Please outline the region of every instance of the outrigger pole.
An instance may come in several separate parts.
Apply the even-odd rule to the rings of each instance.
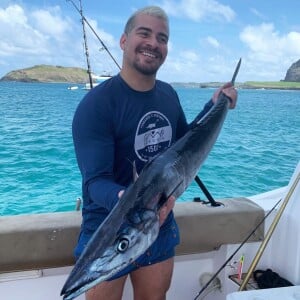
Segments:
[[[79,0],[80,6],[80,10],[79,12],[81,16],[81,20],[82,24],[83,34],[84,42],[85,52],[87,64],[87,71],[89,78],[90,87],[92,90],[93,86],[93,82],[91,69],[90,65],[89,54],[88,50],[86,34],[85,30],[85,26],[82,7],[82,3],[81,0]]]
[[[113,56],[104,43],[96,32],[90,24],[83,14],[81,9],[78,8],[76,4],[75,4],[73,0],[66,0],[68,3],[68,1],[71,2],[71,3],[81,16],[82,20],[87,24],[99,41],[104,49],[109,55],[119,69],[121,69],[120,65],[117,62]],[[80,1],[80,6],[81,4],[81,0]]]
[[[290,198],[296,187],[300,179],[300,174],[299,172],[295,180],[289,190],[287,194],[272,223],[260,247],[258,250],[256,255],[253,260],[243,281],[239,289],[239,291],[243,291],[245,288],[248,282],[264,251],[276,227],[288,203]]]

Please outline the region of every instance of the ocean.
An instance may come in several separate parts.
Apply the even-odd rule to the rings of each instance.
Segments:
[[[0,82],[0,216],[36,213],[70,211],[75,209],[77,198],[81,197],[81,179],[74,153],[71,134],[71,125],[74,112],[78,104],[87,91],[80,88],[76,90],[68,90],[68,84],[57,84]],[[210,192],[215,199],[254,195],[287,185],[295,167],[300,159],[300,91],[266,90],[252,90],[240,89],[237,109],[229,112],[221,133],[211,153],[200,170],[199,175]],[[188,121],[193,119],[213,93],[213,89],[187,88],[176,88]],[[196,183],[192,183],[178,201],[192,201],[194,197],[205,198]]]

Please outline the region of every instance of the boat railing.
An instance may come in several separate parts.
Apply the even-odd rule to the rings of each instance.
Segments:
[[[73,250],[78,237],[81,220],[81,211],[63,212],[0,217],[0,273],[27,270],[51,268],[74,265]],[[264,215],[263,209],[253,202],[245,198],[233,198],[220,201],[225,205],[218,207],[211,207],[197,202],[180,202],[175,205],[174,212],[181,234],[181,243],[177,248],[176,255],[182,255],[200,253],[216,250],[223,244],[231,244],[240,243],[262,219]],[[263,238],[264,226],[262,225],[256,233],[252,236],[251,241],[258,241]]]

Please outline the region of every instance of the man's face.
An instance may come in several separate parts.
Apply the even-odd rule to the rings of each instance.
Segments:
[[[160,66],[164,63],[168,50],[168,40],[169,32],[167,23],[159,18],[143,14],[136,16],[134,28],[127,34],[123,34],[120,41],[120,45],[124,52],[124,66],[132,68],[145,75],[155,75]]]

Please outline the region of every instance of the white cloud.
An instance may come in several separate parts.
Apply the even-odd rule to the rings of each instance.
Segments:
[[[11,23],[18,24],[23,24],[27,22],[27,18],[25,15],[23,10],[20,6],[16,5],[11,5],[5,9],[1,9],[0,7],[0,21],[5,24],[9,25]]]
[[[231,7],[224,5],[217,1],[213,0],[183,0],[179,2],[172,0],[165,0],[161,6],[167,11],[169,15],[180,17],[186,17],[196,22],[200,21],[204,19],[208,20],[212,19],[222,21],[231,22],[235,17],[235,13]]]
[[[39,9],[27,10],[23,7],[19,5],[10,5],[5,8],[0,8],[0,67],[1,71],[6,73],[12,70],[28,67],[39,64],[49,64],[67,66],[73,66],[86,67],[83,45],[82,28],[81,24],[76,18],[76,22],[65,16],[62,12],[59,6],[48,7],[44,9]],[[86,29],[90,41],[89,50],[91,55],[95,60],[93,67],[93,71],[100,72],[107,68],[103,66],[103,61],[111,60],[106,57],[101,60],[98,55],[100,46],[99,42],[91,32],[89,28]],[[94,28],[102,38],[105,43],[110,50],[114,52],[114,47],[118,47],[118,43],[114,40],[113,36],[98,28],[96,21],[91,21],[95,26]]]
[[[53,38],[58,40],[63,38],[65,33],[69,31],[70,31],[71,21],[62,16],[59,7],[53,7],[48,10],[44,10],[40,9],[32,12],[31,16],[33,21],[33,26],[38,29],[41,33],[45,34],[52,37]]]
[[[215,37],[208,36],[206,39],[207,43],[213,47],[215,48],[219,48],[220,46],[220,44],[217,39],[213,38]]]
[[[39,50],[45,53],[44,47],[38,47],[41,46],[45,46],[45,40],[42,34],[37,30],[36,30],[29,24],[28,19],[24,11],[20,6],[16,5],[12,5],[4,9],[0,9],[0,33],[1,37],[0,46],[0,54],[4,56],[12,56],[22,54],[33,54],[39,52]]]
[[[275,29],[273,24],[269,23],[264,23],[258,26],[248,26],[241,32],[240,36],[241,40],[245,43],[250,50],[258,56],[258,59],[266,60],[271,62],[275,62],[278,58],[288,54],[294,56],[300,56],[300,32],[290,32],[285,35],[280,35]]]
[[[182,61],[186,61],[186,63],[190,63],[193,64],[198,62],[199,61],[199,57],[197,53],[196,53],[192,50],[186,50],[182,52],[178,55],[184,60]]]
[[[256,9],[255,8],[251,8],[250,10],[254,15],[263,20],[267,19],[266,18],[266,16]]]
[[[68,28],[68,23],[55,15],[51,16],[49,12],[40,10],[32,12],[32,15],[24,10],[20,5],[12,5],[4,9],[0,9],[0,31],[1,35],[0,50],[1,55],[10,56],[18,55],[23,53],[25,55],[44,55],[50,53],[51,45],[53,49],[52,39],[57,40],[61,33],[64,31],[63,28]]]
[[[256,73],[256,78],[260,76],[274,80],[283,79],[286,71],[291,64],[300,58],[300,32],[290,32],[285,34],[281,34],[277,31],[272,23],[263,23],[258,26],[248,26],[240,33],[240,38],[245,44],[248,49],[249,49],[247,57],[248,62],[252,67],[253,73]]]

